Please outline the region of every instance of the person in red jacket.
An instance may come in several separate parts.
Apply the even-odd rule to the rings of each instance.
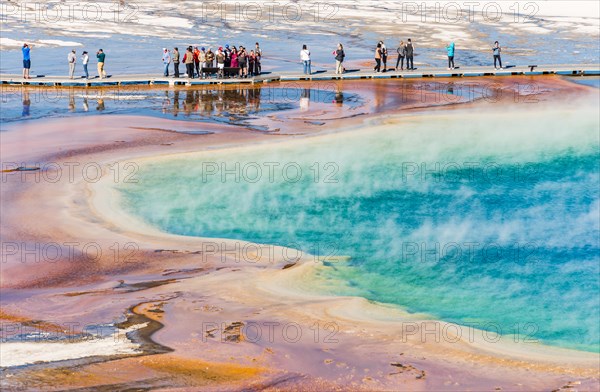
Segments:
[[[199,78],[200,76],[200,60],[199,58],[200,52],[197,46],[195,48],[194,46],[193,56],[196,73]]]

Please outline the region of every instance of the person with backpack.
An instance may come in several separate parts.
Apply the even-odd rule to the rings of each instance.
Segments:
[[[501,48],[498,41],[495,41],[494,46],[492,47],[494,62],[494,67],[497,71],[497,62],[499,63],[500,69],[502,69],[502,65],[500,53],[501,53]]]
[[[174,76],[175,78],[179,78],[180,74],[179,70],[180,60],[180,54],[177,47],[175,47],[173,51],[173,56],[174,72]]]
[[[336,69],[335,73],[338,74],[343,74],[344,72],[343,62],[345,58],[345,54],[342,43],[339,43],[336,51],[334,51],[336,63]]]
[[[406,60],[407,70],[414,70],[414,63],[413,59],[414,55],[414,47],[410,38],[409,37],[406,47]]]
[[[381,43],[379,42],[376,47],[375,54],[375,60],[376,64],[374,68],[375,73],[376,72],[380,72],[381,70],[381,58],[382,56]]]
[[[397,71],[398,69],[399,64],[400,66],[400,70],[404,70],[404,59],[406,56],[406,46],[404,42],[405,41],[401,41],[399,46],[396,51],[398,55],[395,70]]]
[[[454,60],[455,46],[454,42],[450,42],[447,46],[446,48],[448,57],[448,69],[452,71],[455,67]]]
[[[303,45],[302,49],[300,53],[300,57],[303,64],[303,68],[304,74],[309,75],[312,73],[311,68],[311,61],[310,52],[307,47],[307,45]]]
[[[171,61],[171,57],[167,48],[163,48],[163,54],[162,59],[164,67],[164,76],[167,77],[169,76],[169,68]]]

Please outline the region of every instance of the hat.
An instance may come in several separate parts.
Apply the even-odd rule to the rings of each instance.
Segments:
[[[229,48],[229,44],[227,44],[226,43],[225,48]]]
[[[219,47],[219,50],[222,51],[223,49],[223,47]]]
[[[205,47],[202,47],[201,50],[204,51],[205,49]]]
[[[163,51],[167,51],[167,48],[163,48]]]

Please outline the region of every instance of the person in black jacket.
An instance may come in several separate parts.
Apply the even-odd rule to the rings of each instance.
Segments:
[[[378,42],[381,44],[381,60],[383,64],[383,72],[386,72],[387,70],[387,63],[388,53],[387,48],[384,43],[383,41]]]
[[[342,43],[339,43],[337,49],[334,53],[335,54],[336,66],[336,74],[340,74],[344,73],[344,70],[343,63],[345,56],[345,54]]]
[[[414,57],[414,47],[410,38],[409,37],[406,47],[406,58],[407,70],[414,70],[413,55]]]
[[[398,69],[399,64],[400,66],[400,70],[404,70],[404,59],[406,56],[406,46],[404,42],[405,41],[401,41],[399,46],[397,49],[398,56],[395,69],[397,71]]]

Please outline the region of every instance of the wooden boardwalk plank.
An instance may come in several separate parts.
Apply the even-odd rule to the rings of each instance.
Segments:
[[[600,64],[586,64],[584,65],[541,65],[533,70],[526,66],[518,66],[497,70],[490,67],[462,67],[452,70],[448,70],[444,68],[421,68],[410,71],[391,71],[378,73],[362,70],[354,70],[341,75],[329,70],[321,70],[311,75],[305,75],[298,73],[264,74],[253,78],[241,79],[234,78],[230,79],[197,79],[165,77],[152,75],[127,75],[111,76],[105,79],[94,78],[87,80],[82,78],[72,79],[62,76],[53,76],[39,75],[28,80],[23,79],[20,75],[12,74],[0,74],[0,85],[19,85],[65,87],[143,86],[150,85],[191,86],[231,84],[249,84],[296,81],[327,81],[373,79],[398,79],[443,78],[482,77],[516,76],[565,75],[594,76],[600,75]]]

